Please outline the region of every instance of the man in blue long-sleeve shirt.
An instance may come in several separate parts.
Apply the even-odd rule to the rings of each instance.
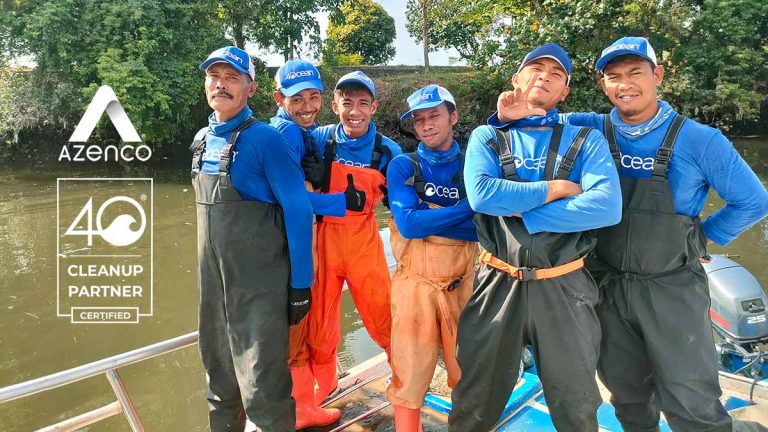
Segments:
[[[208,125],[197,134],[193,146],[192,174],[197,204],[200,294],[199,343],[203,364],[207,373],[210,428],[214,432],[244,430],[246,416],[264,432],[295,431],[294,403],[291,397],[291,381],[286,360],[288,353],[288,327],[302,319],[309,311],[313,271],[311,253],[312,211],[298,160],[282,135],[276,129],[255,120],[247,103],[255,91],[253,62],[245,51],[231,46],[214,51],[200,67],[206,73],[205,90],[208,102],[213,110]]]
[[[388,399],[394,404],[395,430],[400,431],[420,431],[420,409],[434,373],[439,351],[442,346],[449,387],[455,387],[461,373],[455,358],[456,322],[470,295],[477,256],[477,238],[472,220],[474,213],[467,202],[462,179],[463,159],[458,142],[453,139],[453,127],[459,120],[453,96],[445,88],[432,84],[416,91],[408,99],[409,109],[400,120],[412,119],[414,129],[421,140],[416,152],[397,156],[390,163],[387,173],[390,205],[394,220],[389,220],[391,248],[399,265],[392,279],[391,311],[392,315],[392,381],[387,390]]]
[[[545,396],[554,425],[561,431],[597,431],[596,411],[601,399],[595,379],[601,330],[594,309],[599,299],[597,285],[583,266],[584,258],[594,247],[596,238],[592,230],[617,223],[620,219],[621,203],[618,178],[604,138],[598,131],[559,124],[556,105],[566,97],[572,68],[567,53],[557,44],[545,44],[526,55],[513,79],[515,92],[526,94],[525,117],[504,127],[482,126],[473,131],[468,145],[464,175],[470,206],[479,213],[475,218],[479,241],[483,249],[472,295],[460,319],[458,331],[458,359],[463,377],[452,394],[453,410],[448,423],[451,431],[488,431],[498,419],[517,380],[521,351],[524,344],[533,345]]]
[[[617,416],[625,431],[657,431],[661,410],[675,431],[731,431],[731,420],[721,404],[715,350],[712,342],[707,278],[699,261],[706,258],[706,244],[712,240],[723,247],[768,213],[768,194],[756,176],[726,138],[718,131],[677,114],[669,104],[658,99],[657,90],[663,79],[664,70],[657,62],[653,49],[645,38],[625,36],[604,50],[595,67],[602,73],[601,86],[614,106],[610,114],[576,113],[562,115],[568,123],[590,126],[605,132],[621,179],[624,208],[622,223],[598,233],[598,260],[592,269],[601,282],[603,300],[597,309],[603,331],[599,374],[611,393]],[[703,222],[698,218],[711,186],[726,203]],[[516,101],[503,95],[499,100],[500,118],[515,118],[508,113]]]

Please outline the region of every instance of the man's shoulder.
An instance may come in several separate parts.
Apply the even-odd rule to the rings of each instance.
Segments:
[[[238,142],[246,142],[256,144],[264,144],[272,142],[276,140],[285,140],[284,135],[275,127],[265,123],[258,121],[241,132]]]
[[[482,144],[485,144],[488,140],[492,139],[496,140],[496,129],[489,125],[480,125],[474,129],[471,133],[470,137],[470,141],[476,141],[480,140]]]
[[[395,141],[388,137],[384,135],[382,135],[382,145],[383,145],[390,149],[390,150],[393,154],[394,155],[398,155],[403,153],[401,146]]]
[[[690,135],[699,138],[710,138],[715,135],[719,134],[722,135],[721,131],[715,128],[708,125],[703,124],[689,117],[688,117],[683,125],[681,129],[681,134]]]
[[[390,164],[389,171],[395,170],[403,175],[403,177],[408,177],[413,176],[414,172],[412,159],[405,153],[401,153],[395,156],[394,156]]]

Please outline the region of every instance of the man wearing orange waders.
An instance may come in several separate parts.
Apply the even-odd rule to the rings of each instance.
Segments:
[[[392,381],[387,390],[387,396],[394,406],[396,432],[421,432],[420,408],[433,376],[441,345],[448,376],[448,385],[453,388],[459,380],[460,372],[455,356],[457,323],[461,311],[469,298],[478,254],[477,238],[472,218],[474,212],[469,205],[463,185],[463,159],[458,142],[453,139],[453,126],[459,121],[454,99],[445,88],[430,84],[408,97],[409,110],[400,120],[413,119],[414,129],[421,140],[415,152],[395,157],[387,170],[390,201],[394,222],[390,221],[392,251],[399,265],[392,281]]]
[[[473,131],[468,146],[464,173],[468,198],[473,209],[478,212],[475,221],[482,252],[472,295],[459,320],[457,356],[463,377],[452,393],[453,411],[449,419],[449,430],[453,432],[486,432],[496,423],[518,378],[521,350],[526,343],[532,345],[548,408],[555,426],[560,431],[598,431],[596,411],[602,400],[595,379],[601,333],[595,310],[599,295],[596,284],[583,266],[583,259],[596,245],[594,229],[618,223],[621,217],[621,196],[618,178],[605,138],[595,130],[559,124],[556,105],[566,97],[572,68],[567,53],[558,44],[545,44],[527,54],[512,81],[517,92],[526,93],[528,103],[518,108],[526,113],[517,122],[499,127],[482,126]]]
[[[321,191],[335,193],[346,191],[352,178],[356,188],[363,191],[367,198],[363,211],[347,211],[345,217],[324,217],[317,227],[318,272],[314,292],[313,307],[309,315],[308,341],[310,348],[310,364],[318,386],[316,401],[321,401],[336,388],[338,381],[336,368],[337,348],[340,338],[340,302],[342,286],[346,281],[363,322],[373,340],[389,354],[391,322],[390,313],[390,279],[382,243],[378,231],[373,208],[384,198],[386,187],[385,170],[392,158],[402,153],[400,147],[393,141],[377,133],[371,118],[378,106],[373,80],[357,70],[341,77],[334,90],[333,110],[339,116],[340,124],[317,128],[312,134],[326,165]]]
[[[273,97],[279,108],[276,115],[271,119],[270,124],[281,132],[287,139],[303,169],[310,200],[314,213],[319,215],[344,216],[347,209],[358,211],[363,210],[366,198],[364,193],[350,185],[344,193],[330,194],[322,194],[312,192],[320,185],[323,169],[323,163],[318,154],[311,132],[317,127],[315,120],[322,106],[321,93],[324,89],[319,72],[314,66],[305,60],[296,59],[288,62],[278,70],[275,79],[277,88],[273,93]],[[337,409],[321,409],[315,401],[314,395],[315,381],[309,363],[309,348],[306,342],[307,318],[290,327],[289,350],[289,363],[293,385],[292,395],[296,402],[296,429],[328,425],[338,420],[342,413]],[[313,261],[317,269],[316,236],[316,226],[313,224]]]

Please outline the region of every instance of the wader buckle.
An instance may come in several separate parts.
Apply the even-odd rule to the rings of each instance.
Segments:
[[[524,267],[519,267],[512,277],[520,281],[525,281],[536,280],[538,279],[536,275],[536,269],[532,268]]]
[[[447,285],[446,288],[447,291],[450,292],[454,290],[460,285],[464,278],[463,276],[454,280]]]

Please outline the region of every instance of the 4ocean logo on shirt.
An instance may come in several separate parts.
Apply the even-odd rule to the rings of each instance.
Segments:
[[[128,143],[141,143],[141,139],[111,87],[104,85],[97,90],[92,100],[69,140],[62,148],[59,157],[59,161],[80,162],[99,162],[118,161],[131,162],[135,160],[144,162],[150,159],[152,151],[145,143],[137,146]],[[103,147],[97,144],[91,144],[87,143],[94,129],[105,112],[117,131],[123,143],[119,146],[112,144]]]

